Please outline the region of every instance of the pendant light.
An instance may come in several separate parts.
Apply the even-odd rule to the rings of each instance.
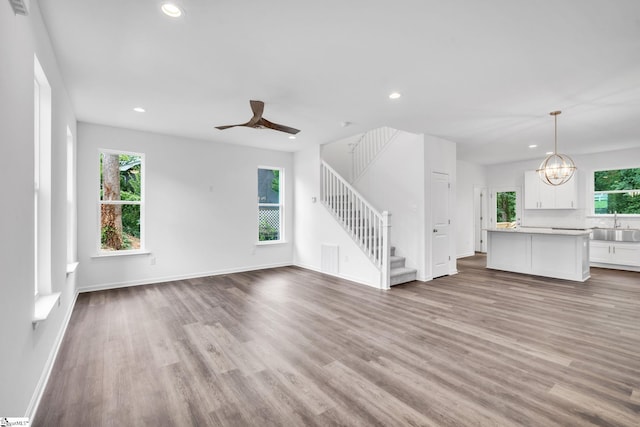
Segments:
[[[554,140],[554,152],[545,158],[537,171],[540,177],[545,184],[556,186],[562,185],[571,179],[576,169],[577,169],[572,159],[568,156],[563,154],[559,154],[557,150],[557,117],[562,111],[554,111],[549,114],[554,116],[555,129]]]

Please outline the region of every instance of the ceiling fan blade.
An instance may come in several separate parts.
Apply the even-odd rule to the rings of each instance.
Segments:
[[[228,125],[224,126],[216,126],[217,129],[222,130],[223,130],[239,126],[243,126],[241,125]]]
[[[222,130],[223,130],[234,127],[248,126],[253,127],[253,124],[250,122],[246,122],[248,123],[230,125],[218,126],[216,126],[217,129]]]
[[[234,127],[245,126],[243,127],[258,128],[267,128],[287,133],[294,135],[300,132],[300,130],[290,127],[274,123],[267,120],[262,117],[264,109],[264,102],[257,100],[250,100],[250,105],[254,116],[246,123],[242,124],[220,126],[216,126],[217,129],[222,130]]]
[[[264,109],[264,103],[263,101],[255,100],[250,100],[250,104],[253,114],[252,122],[255,118],[256,123],[262,116]]]
[[[300,130],[290,127],[274,123],[262,118],[258,123],[258,125],[261,125],[267,128],[295,135],[296,134],[300,132]]]

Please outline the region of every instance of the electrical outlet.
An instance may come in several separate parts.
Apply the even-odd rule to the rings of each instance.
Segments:
[[[156,257],[154,256],[150,258],[150,265],[156,265]]]

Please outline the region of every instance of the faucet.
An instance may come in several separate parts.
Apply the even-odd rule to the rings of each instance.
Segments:
[[[617,211],[614,211],[614,229],[617,228],[621,227],[621,224],[618,223],[617,216]]]

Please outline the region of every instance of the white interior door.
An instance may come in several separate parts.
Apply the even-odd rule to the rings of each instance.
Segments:
[[[448,275],[449,271],[450,252],[449,245],[450,222],[449,209],[450,186],[448,174],[432,172],[431,185],[433,198],[432,201],[432,278]]]

